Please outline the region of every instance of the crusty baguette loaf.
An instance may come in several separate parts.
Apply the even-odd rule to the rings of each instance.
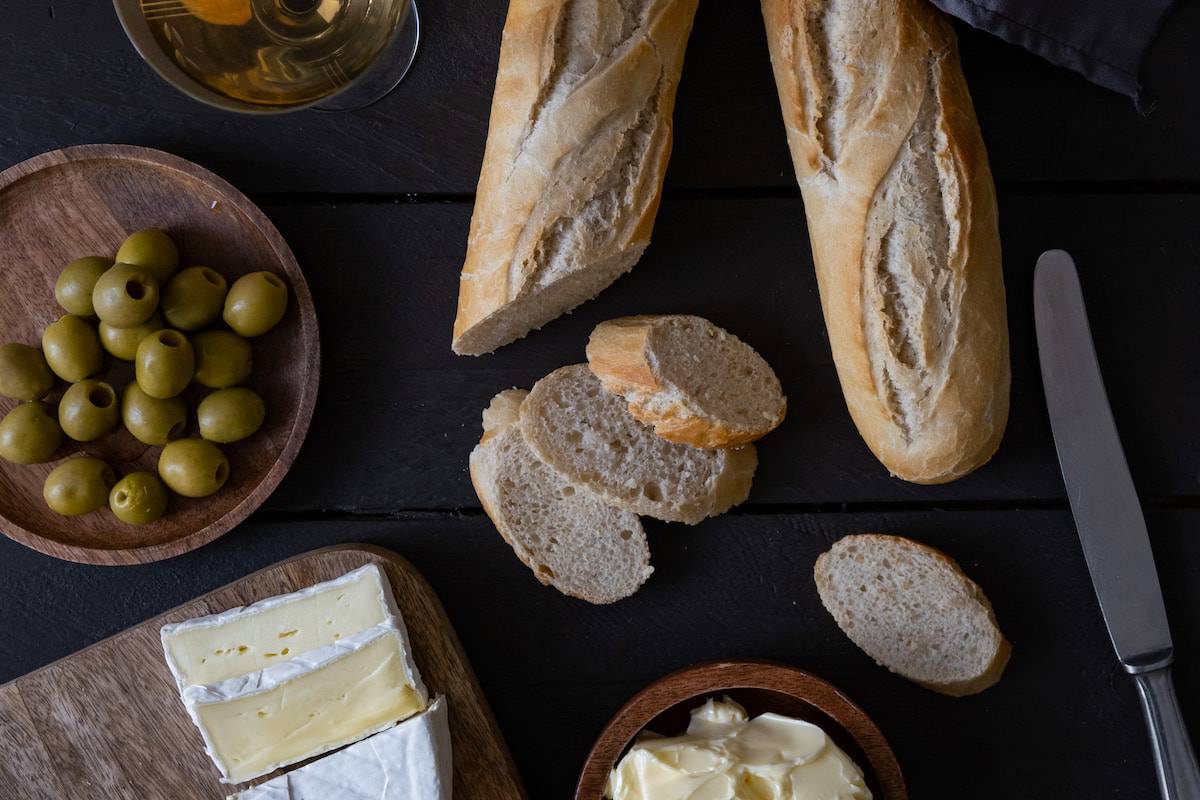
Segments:
[[[727,331],[700,317],[685,315],[649,315],[623,318],[600,323],[592,333],[587,346],[588,365],[607,390],[625,397],[630,413],[641,422],[651,425],[661,438],[705,448],[740,446],[760,438],[782,423],[787,405],[775,372],[755,350]]]
[[[918,483],[941,483],[960,477],[985,463],[997,449],[1007,421],[1010,377],[1004,291],[993,182],[950,25],[924,0],[762,0],[770,51],[794,163],[803,197],[823,308],[833,354],[850,413],[870,449],[895,476]]]
[[[563,367],[538,381],[520,409],[520,426],[533,453],[574,485],[591,489],[607,503],[634,513],[693,524],[720,513],[747,499],[758,458],[752,444],[740,449],[707,450],[669,442],[632,417],[621,397],[607,392],[585,364]]]
[[[511,0],[504,32],[489,131],[463,270],[452,347],[459,354],[481,355],[517,339],[594,296],[633,266],[649,242],[671,146],[671,124],[676,88],[698,0]]]
[[[1008,661],[1011,648],[999,630],[990,604],[980,588],[963,573],[957,563],[936,549],[899,537],[875,534],[845,536],[817,559],[814,575],[821,600],[850,639],[879,664],[931,690],[956,697],[977,693],[997,683]]]
[[[571,486],[530,452],[517,425],[518,410],[527,392],[509,389],[497,395],[483,415],[484,435],[470,456],[470,477],[485,511],[522,562],[530,568],[539,581],[567,594],[594,603],[610,603],[633,594],[652,572],[645,534],[637,515],[609,507],[585,489]]]

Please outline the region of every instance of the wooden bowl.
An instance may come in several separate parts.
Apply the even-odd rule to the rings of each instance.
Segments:
[[[686,668],[659,679],[630,699],[604,728],[588,756],[576,788],[575,800],[602,800],[609,774],[640,732],[647,729],[663,735],[681,735],[686,729],[692,710],[708,698],[726,696],[743,706],[751,717],[769,711],[805,720],[821,727],[863,770],[869,787],[877,800],[907,800],[907,791],[899,765],[884,736],[865,712],[831,684],[799,669],[763,661],[709,662]]]
[[[206,264],[222,274],[230,285],[242,274],[265,269],[283,276],[291,289],[287,314],[275,329],[251,341],[255,368],[246,384],[262,395],[269,413],[261,431],[241,442],[223,447],[232,467],[226,487],[206,499],[173,497],[165,517],[142,527],[120,523],[107,509],[68,519],[49,510],[41,497],[45,476],[64,457],[84,452],[106,459],[120,475],[139,470],[155,471],[159,448],[145,446],[121,429],[85,446],[66,439],[54,463],[26,466],[0,461],[0,530],[14,540],[52,556],[85,563],[122,564],[150,562],[184,553],[215,539],[246,518],[272,492],[292,464],[306,434],[316,400],[319,376],[319,341],[316,316],[308,286],[286,242],[258,208],[228,183],[195,164],[159,151],[132,146],[87,145],[46,153],[0,172],[0,342],[16,341],[39,346],[42,329],[65,313],[54,300],[54,283],[66,262],[87,255],[112,256],[128,232],[150,227],[164,228],[180,247],[182,267]],[[109,357],[99,379],[107,381],[120,393],[132,377],[132,365]],[[185,394],[193,417],[189,435],[195,435],[194,407],[203,394],[194,386]],[[0,415],[7,413],[17,402],[0,397]],[[61,383],[48,399],[54,402],[66,386]]]

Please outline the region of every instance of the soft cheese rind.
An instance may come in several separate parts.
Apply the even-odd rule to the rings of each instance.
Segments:
[[[326,646],[300,655],[287,662],[211,685],[187,687],[181,692],[185,707],[204,739],[206,751],[222,774],[224,782],[239,783],[369,736],[426,707],[428,702],[427,692],[413,663],[406,633],[396,619]],[[301,752],[281,751],[278,757],[273,756],[252,767],[234,765],[224,754],[228,743],[217,740],[226,738],[212,731],[206,718],[214,713],[208,707],[241,703],[260,696],[265,706],[275,690],[286,686],[298,695],[299,681],[326,671],[336,670],[339,663],[373,646],[386,647],[393,643],[398,651],[404,686],[402,692],[410,691],[416,703],[409,703],[401,696],[391,697],[396,714],[359,727],[347,723],[342,734],[317,741]],[[328,709],[316,707],[306,709],[310,718],[315,718]],[[343,700],[352,687],[340,682],[338,686]],[[250,716],[244,726],[252,726],[258,721]],[[258,717],[267,716],[261,708]],[[287,705],[280,700],[281,708]]]
[[[452,776],[452,753],[446,699],[440,696],[422,713],[333,754],[232,796],[227,800],[387,800],[451,800]]]
[[[323,582],[292,593],[271,597],[247,606],[163,626],[160,632],[165,658],[181,690],[187,685],[213,683],[274,665],[374,626],[394,621],[403,629],[401,617],[386,577],[376,564],[367,564],[335,579]],[[306,615],[312,610],[302,607],[335,592],[347,594],[356,590],[364,597],[369,597],[373,605],[342,625],[304,627]],[[254,642],[253,632],[243,630],[257,621],[298,634],[289,638],[272,636],[270,642]],[[216,653],[208,652],[213,646],[202,647],[197,638],[217,634],[222,637]],[[197,652],[204,649],[207,660]]]

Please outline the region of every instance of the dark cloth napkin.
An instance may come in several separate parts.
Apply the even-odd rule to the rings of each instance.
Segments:
[[[1139,73],[1144,56],[1174,0],[932,0],[936,6],[975,27],[993,33],[1054,63],[1074,70],[1093,82],[1131,97],[1140,104],[1141,87]]]

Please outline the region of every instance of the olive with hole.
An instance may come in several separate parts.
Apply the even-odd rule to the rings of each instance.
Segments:
[[[244,337],[251,338],[264,334],[275,326],[284,317],[288,302],[288,288],[282,279],[272,273],[263,271],[247,274],[236,280],[230,288],[225,300],[223,318],[234,332]]]
[[[133,361],[136,356],[137,347],[146,336],[165,327],[161,315],[157,312],[142,324],[133,327],[123,328],[114,327],[102,322],[98,325],[98,332],[101,343],[105,350],[115,357],[127,361]]]
[[[145,524],[158,520],[164,513],[168,503],[168,495],[167,490],[160,478],[152,472],[141,471],[126,475],[112,487],[108,500],[111,511],[120,521],[131,524]]]
[[[43,463],[52,459],[62,441],[62,431],[51,410],[44,404],[37,402],[28,402],[17,406],[0,421],[0,458],[19,464]]]
[[[180,330],[193,331],[208,326],[220,318],[228,289],[225,279],[213,269],[206,267],[190,267],[179,272],[162,290],[161,311],[168,324]]]
[[[116,261],[141,267],[151,273],[160,285],[165,284],[176,271],[179,261],[179,255],[175,244],[166,233],[158,229],[146,229],[131,234],[121,245],[116,254]]]
[[[252,367],[252,353],[250,344],[244,339],[227,331],[205,331],[194,336],[191,341],[195,352],[196,366],[194,380],[203,386],[218,389],[226,388],[240,383],[250,375]]]
[[[42,399],[53,387],[55,378],[41,350],[25,344],[13,342],[0,346],[0,394],[19,400],[28,401]]]
[[[85,380],[74,384],[65,392],[58,405],[58,420],[63,432],[72,439],[82,442],[93,441],[116,427],[119,415],[119,408],[115,392],[109,384],[96,380]]]
[[[144,392],[136,382],[128,385],[124,391],[121,404],[121,418],[124,426],[136,439],[145,444],[155,446],[164,445],[183,436],[187,427],[188,414],[186,405],[182,398],[176,397],[165,399],[154,398]]]
[[[197,412],[200,435],[207,440],[220,443],[232,443],[248,437],[260,428],[265,418],[265,405],[258,394],[247,388],[235,387],[216,391],[204,398],[198,406]]]
[[[70,459],[52,470],[45,480],[43,491],[44,500],[53,511],[66,516],[75,516],[97,510],[107,504],[110,490],[116,481],[115,473],[109,465],[97,458],[83,456]]]
[[[103,365],[103,355],[97,331],[79,316],[65,315],[45,329],[42,338],[43,355],[50,369],[63,380],[73,383],[84,379],[100,371]]]
[[[69,313],[85,317],[94,316],[93,297],[94,287],[101,275],[113,266],[113,261],[99,256],[90,256],[71,261],[61,272],[55,284],[55,297],[60,306]]]
[[[135,374],[137,383],[145,393],[155,398],[164,399],[176,396],[186,388],[191,381],[195,371],[195,360],[193,347],[185,336],[177,330],[165,329],[146,336],[138,346],[135,359]]]
[[[123,328],[137,326],[147,321],[157,309],[159,300],[159,287],[157,281],[149,271],[137,266],[118,262],[97,279],[93,292],[92,299],[95,312],[102,322],[114,327]]]
[[[202,439],[184,439],[168,443],[160,453],[158,464],[159,475],[170,489],[180,495],[195,498],[208,496],[219,490],[229,477],[229,466],[227,458],[215,444]]]

